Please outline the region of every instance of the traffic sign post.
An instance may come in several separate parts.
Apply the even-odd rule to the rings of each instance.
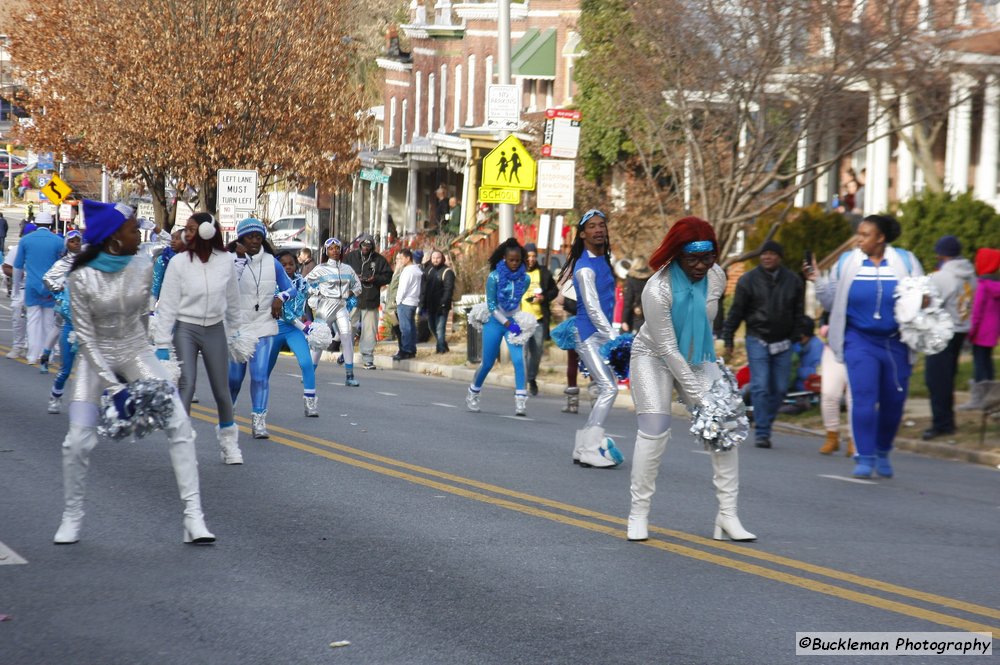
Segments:
[[[219,223],[223,230],[227,232],[235,231],[238,219],[241,215],[248,216],[253,214],[257,206],[258,184],[258,175],[256,170],[219,169],[217,176],[217,203],[219,214]]]
[[[542,159],[537,162],[537,207],[541,209],[572,209],[574,205],[575,181],[575,162],[570,160],[548,159]]]
[[[505,188],[479,187],[479,200],[481,203],[498,204],[510,204],[515,205],[520,203],[521,195],[522,190]]]
[[[520,124],[520,88],[516,85],[508,85],[492,84],[488,86],[487,109],[487,127],[491,129],[510,130],[516,130]]]
[[[578,110],[554,109],[547,109],[545,113],[546,118],[544,132],[544,140],[542,148],[542,155],[546,157],[553,157],[569,159],[575,159],[578,153],[582,113]]]
[[[42,194],[54,205],[59,205],[72,193],[73,189],[54,173],[50,180],[41,190]]]
[[[536,180],[536,163],[520,141],[514,135],[510,135],[502,141],[483,158],[483,176],[481,184],[483,188],[500,188],[522,190],[534,190]]]

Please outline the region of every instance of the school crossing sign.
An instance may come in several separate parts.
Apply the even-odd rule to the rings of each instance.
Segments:
[[[515,135],[509,135],[484,157],[482,187],[519,190],[535,190],[536,174],[536,162]]]

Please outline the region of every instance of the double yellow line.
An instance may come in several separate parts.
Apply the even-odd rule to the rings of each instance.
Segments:
[[[672,540],[651,539],[637,544],[657,549],[747,573],[811,591],[965,631],[1000,634],[1000,626],[873,594],[877,591],[974,616],[1000,620],[1000,610],[909,588],[765,552],[754,546],[740,546],[674,530],[651,526],[649,531]],[[293,430],[269,424],[270,441],[338,462],[502,508],[621,539],[624,535],[626,520],[580,507],[386,457]],[[197,405],[192,405],[192,417],[215,424],[216,411]],[[250,434],[249,419],[237,418],[243,432]],[[752,560],[763,562],[771,566],[760,565]]]

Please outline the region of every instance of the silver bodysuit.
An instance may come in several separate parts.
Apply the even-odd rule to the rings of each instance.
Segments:
[[[157,358],[148,339],[148,303],[152,279],[152,263],[147,256],[135,255],[123,270],[115,273],[103,272],[88,266],[70,273],[67,277],[70,289],[70,303],[79,352],[83,359],[76,367],[70,401],[98,404],[103,390],[141,379],[170,379]]]
[[[632,345],[630,367],[631,389],[636,412],[670,414],[673,388],[677,388],[682,398],[689,406],[698,403],[705,388],[705,380],[701,375],[701,368],[690,365],[680,351],[671,314],[672,298],[669,264],[656,272],[648,281],[642,293],[642,306],[646,319]],[[726,274],[720,266],[714,264],[705,278],[708,282],[708,291],[706,299],[706,314],[710,325],[716,316],[720,299],[726,287]]]
[[[338,313],[342,310],[346,312],[346,301],[352,295],[357,296],[361,294],[362,286],[353,268],[348,264],[338,261],[329,261],[313,268],[305,278],[309,288],[309,304],[316,316],[332,323],[336,318]]]

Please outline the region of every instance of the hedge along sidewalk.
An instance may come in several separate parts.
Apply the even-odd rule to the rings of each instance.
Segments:
[[[462,364],[447,364],[434,353],[434,343],[418,345],[418,358],[394,362],[388,351],[395,351],[395,343],[383,343],[376,346],[375,361],[376,367],[471,383],[477,368]],[[1000,448],[986,449],[943,440],[924,441],[916,438],[897,437],[894,442],[895,448],[932,457],[1000,467]],[[539,394],[562,397],[565,389],[565,357],[563,352],[554,353],[548,348],[541,364],[548,370],[558,369],[558,382],[550,380],[537,380]],[[487,377],[485,384],[498,387],[515,388],[513,368],[509,362],[498,362]],[[821,438],[825,437],[825,430],[782,421],[780,417],[773,424],[774,429],[787,433]],[[930,411],[929,399],[910,397],[907,402],[904,420],[926,418]],[[619,390],[614,407],[635,410],[627,386],[619,385]],[[672,403],[672,416],[688,419],[689,415],[685,406],[677,401]],[[581,401],[585,410],[588,399],[587,388],[589,381],[580,374]],[[453,354],[465,355],[465,343],[450,344]],[[326,351],[322,359],[335,364],[338,353]],[[987,443],[991,442],[991,430],[998,426],[994,421],[987,424]],[[956,404],[961,403],[965,393],[956,392]],[[544,375],[540,369],[539,378]]]

